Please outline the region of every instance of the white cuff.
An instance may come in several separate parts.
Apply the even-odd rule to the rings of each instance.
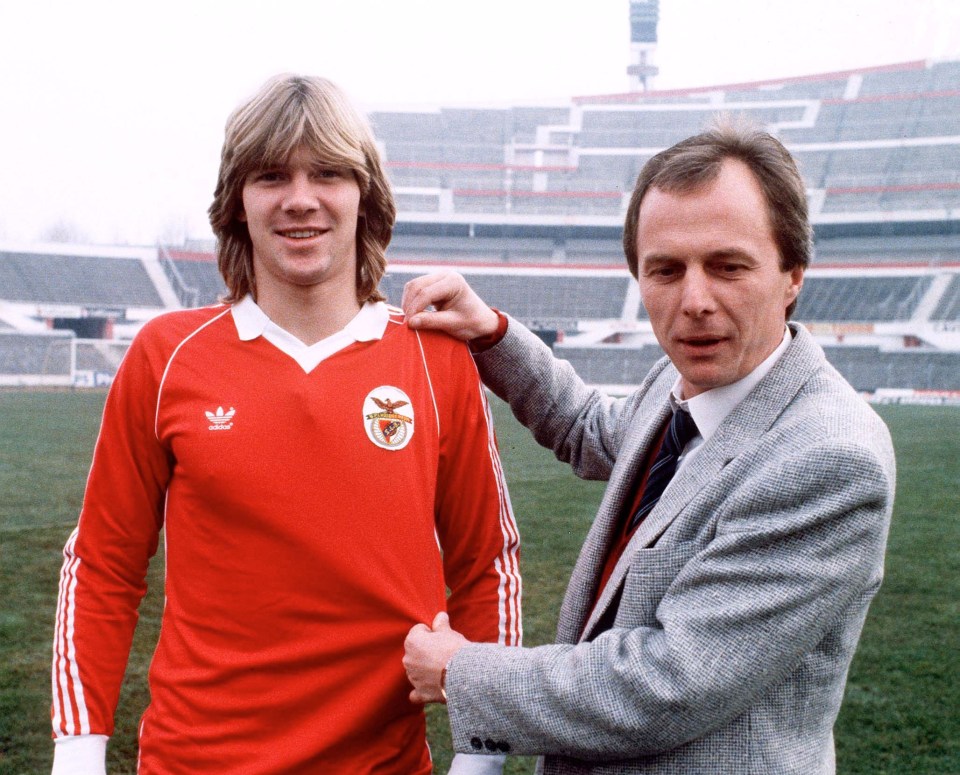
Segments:
[[[453,759],[447,775],[501,775],[506,758],[506,755],[486,755],[457,753]]]
[[[106,775],[105,762],[106,747],[108,736],[91,734],[64,737],[55,739],[55,750],[51,775]]]

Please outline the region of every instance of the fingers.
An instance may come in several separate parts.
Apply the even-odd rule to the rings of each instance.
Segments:
[[[409,694],[409,699],[412,703],[417,704],[426,704],[429,700],[416,689],[413,689]]]
[[[443,271],[416,278],[405,284],[402,298],[401,306],[408,317],[413,316],[425,310],[432,305],[438,308],[442,308],[448,300],[454,297],[460,284],[466,285],[466,281],[457,273],[450,271]]]
[[[408,696],[410,701],[415,704],[425,705],[432,702],[441,702],[442,698],[439,694],[435,696],[417,689],[413,689]]]
[[[413,626],[408,633],[404,643],[404,652],[402,663],[413,689],[409,694],[410,701],[419,704],[444,701],[442,686],[443,668],[449,661],[455,651],[467,643],[466,639],[451,628],[447,612],[441,611],[433,619],[432,628],[422,623]]]
[[[405,639],[404,644],[405,654],[403,660],[404,665],[408,666],[412,659],[412,654],[419,652],[427,642],[427,638],[431,635],[432,631],[426,624],[418,623],[410,629]]]
[[[407,323],[411,328],[418,329],[439,330],[457,336],[461,328],[462,318],[459,313],[453,310],[441,310],[437,311],[425,311],[407,317]]]
[[[421,704],[442,701],[442,695],[439,682],[441,668],[436,666],[436,660],[432,654],[431,641],[435,636],[425,624],[419,624],[410,629],[404,644],[405,650],[402,663],[413,688],[408,697],[412,703]]]
[[[402,302],[408,325],[412,328],[436,329],[462,340],[474,339],[494,332],[497,328],[499,320],[496,314],[470,287],[462,276],[455,272],[445,271],[414,279],[405,285]]]

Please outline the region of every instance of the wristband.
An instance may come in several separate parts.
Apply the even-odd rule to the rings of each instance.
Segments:
[[[447,667],[446,665],[441,669],[440,680],[440,691],[443,702],[446,703],[447,701],[447,695],[445,687],[445,684],[447,672]]]

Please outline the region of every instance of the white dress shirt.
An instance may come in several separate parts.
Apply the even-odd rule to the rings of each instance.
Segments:
[[[677,472],[695,457],[701,445],[711,438],[723,421],[733,410],[769,372],[788,347],[792,338],[789,328],[785,327],[784,336],[777,348],[749,374],[734,383],[709,390],[688,399],[681,398],[681,388],[682,378],[678,377],[671,390],[670,400],[675,410],[679,407],[689,412],[695,421],[699,434],[688,443],[678,460]]]

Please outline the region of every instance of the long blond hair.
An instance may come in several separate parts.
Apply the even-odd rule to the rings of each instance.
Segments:
[[[252,244],[246,223],[241,221],[243,185],[248,176],[256,171],[285,163],[296,149],[305,147],[318,157],[320,163],[352,170],[360,189],[360,214],[357,226],[357,298],[359,303],[385,300],[378,287],[386,268],[385,250],[390,241],[396,216],[396,208],[388,181],[383,170],[370,126],[336,85],[323,78],[283,74],[269,79],[255,95],[236,109],[227,120],[217,184],[208,214],[217,242],[216,252],[219,269],[228,289],[225,302],[236,302],[249,293],[256,294]]]

